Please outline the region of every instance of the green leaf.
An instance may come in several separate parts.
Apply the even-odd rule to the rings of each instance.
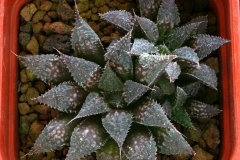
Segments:
[[[166,41],[165,42],[167,46],[170,50],[173,50],[178,48],[182,46],[182,45],[190,36],[194,30],[198,27],[200,23],[190,23],[192,24],[182,26],[174,29],[170,31],[166,38]]]
[[[134,130],[131,130],[123,146],[123,150],[126,156],[129,160],[156,160],[156,154],[157,150],[156,143],[153,138],[150,132],[145,128],[142,129],[134,128]]]
[[[105,67],[105,69],[99,83],[98,88],[99,88],[105,91],[110,92],[122,91],[123,87],[123,84],[121,80],[111,68],[108,63],[107,63]]]
[[[198,34],[200,35],[193,36],[194,40],[192,46],[193,49],[197,51],[196,52],[200,60],[207,56],[213,51],[217,49],[224,44],[230,41],[225,39],[224,39],[220,37],[208,35],[202,34]]]
[[[42,95],[34,99],[35,100],[39,102],[49,106],[60,111],[65,112],[77,112],[83,103],[88,93],[83,89],[77,86],[76,84],[68,82],[63,82],[63,83],[58,85]]]
[[[199,118],[207,118],[212,117],[219,114],[222,111],[216,108],[212,105],[207,104],[199,101],[193,100],[191,100],[190,103],[190,105],[186,107],[192,117]]]
[[[156,0],[147,0],[149,1],[143,0],[139,0],[139,3],[141,16],[152,20],[155,21],[157,12],[160,5],[160,2],[162,1]]]
[[[195,82],[188,84],[184,86],[182,86],[182,88],[189,97],[191,97],[196,96],[199,91],[201,87],[201,82],[197,81],[198,82]]]
[[[195,65],[199,66],[199,59],[197,55],[192,48],[188,47],[184,46],[186,47],[179,48],[174,50],[172,53],[173,54],[178,56],[177,59],[181,62],[191,66]]]
[[[104,56],[105,52],[101,42],[98,36],[92,29],[83,19],[79,14],[79,13],[76,7],[76,18],[75,25],[72,31],[71,40],[72,46],[75,51],[75,53],[79,58],[83,58],[87,60],[95,62],[101,65],[101,67],[104,63],[103,54]]]
[[[71,122],[76,119],[89,116],[98,114],[108,112],[111,110],[108,105],[105,101],[103,97],[98,93],[94,92],[91,92],[87,97],[81,109],[75,118],[71,120]]]
[[[113,107],[120,108],[126,107],[125,106],[125,102],[123,101],[122,92],[123,91],[118,91],[120,92],[104,92],[104,97],[108,104],[113,105]]]
[[[29,151],[28,155],[39,153],[48,152],[64,146],[67,145],[69,145],[70,141],[70,138],[74,128],[75,128],[80,121],[75,121],[75,122],[68,125],[66,124],[76,115],[71,113],[69,114],[64,113],[50,121],[45,127],[42,132],[37,139],[34,145],[30,151]]]
[[[131,47],[131,34],[132,30],[129,32],[123,37],[114,44],[112,46],[108,47],[107,53],[104,55],[106,61],[109,61],[109,63],[113,70],[117,71],[116,72],[123,80],[132,79],[133,71],[133,65],[131,57],[128,53],[130,51]]]
[[[100,148],[100,149],[96,151],[96,159],[99,160],[127,160],[126,156],[123,154],[122,153],[120,154],[119,148],[117,144],[113,139],[109,139],[105,144],[105,145]]]
[[[174,2],[174,0],[163,0],[160,7],[158,11],[157,22],[158,28],[159,26],[159,31],[164,32],[168,31],[172,29],[180,23],[180,19],[177,5]]]
[[[159,53],[162,55],[167,55],[171,54],[171,52],[165,44],[161,45],[157,45]]]
[[[86,90],[93,90],[97,89],[101,74],[101,67],[95,63],[93,62],[88,61],[84,59],[71,56],[63,55],[65,54],[60,54],[61,59],[62,59],[71,73],[74,79],[78,84],[78,85],[82,87]]]
[[[142,97],[144,94],[145,93],[149,90],[151,89],[149,87],[138,83],[130,80],[127,80],[124,85],[123,92],[123,97],[126,103],[127,101],[128,105],[131,103],[132,103]]]
[[[134,24],[134,18],[131,14],[131,13],[121,10],[117,10],[115,11],[110,11],[103,14],[99,14],[99,16],[105,20],[106,20],[114,25],[123,29],[126,31],[130,31],[132,28]]]
[[[155,44],[153,44],[148,41],[144,39],[134,39],[134,42],[131,49],[130,54],[133,55],[138,56],[144,53],[148,53],[152,54],[151,53],[155,54],[158,53],[158,48],[153,45]]]
[[[135,16],[137,21],[142,31],[148,39],[150,42],[155,43],[156,43],[159,38],[159,34],[157,26],[154,22],[146,18],[140,17],[139,18],[136,14]]]
[[[132,115],[129,113],[123,110],[114,110],[110,112],[107,115],[102,118],[102,123],[104,127],[106,130],[110,135],[117,143],[121,151],[123,143],[124,142],[130,127],[132,123]]]
[[[171,83],[175,81],[177,79],[178,79],[179,74],[180,76],[181,70],[181,69],[179,65],[175,62],[171,62],[166,66],[165,70],[168,76],[168,79],[169,77]]]
[[[182,154],[187,155],[185,154],[195,155],[195,153],[188,143],[177,130],[172,129],[162,128],[153,127],[150,129],[152,129],[158,149],[159,152],[163,154],[170,155]]]
[[[181,107],[185,102],[187,99],[187,95],[183,89],[177,86],[176,91],[175,101],[174,104],[173,109],[177,107]]]
[[[173,128],[173,126],[165,114],[165,113],[161,106],[155,102],[151,100],[147,100],[136,104],[137,105],[133,108],[133,112],[132,110],[135,120],[135,122],[148,126],[155,126],[169,128]]]
[[[149,97],[158,101],[159,101],[163,98],[164,94],[162,90],[157,86],[153,86],[152,90],[150,92]]]
[[[34,74],[39,78],[44,81],[44,82],[49,83],[57,84],[61,82],[70,80],[71,79],[71,75],[66,66],[59,57],[53,54],[45,54],[47,55],[43,55],[25,56],[18,56],[18,58],[27,68],[31,70],[33,74]]]
[[[182,72],[184,74],[192,77],[200,81],[204,84],[213,89],[217,90],[217,78],[215,73],[213,69],[212,69],[208,66],[204,64],[200,64],[200,67],[198,68],[188,68]]]
[[[161,90],[162,90],[164,94],[169,95],[175,92],[176,88],[174,83],[171,83],[169,79],[163,76],[162,75],[157,83],[157,86],[159,86]]]
[[[172,107],[171,103],[167,100],[166,99],[162,105],[162,107],[166,115],[171,117]]]
[[[182,107],[176,107],[172,109],[171,115],[170,119],[186,127],[190,128],[194,128],[194,127],[190,119],[188,114],[184,108]]]
[[[102,146],[104,145],[108,137],[107,132],[106,134],[102,126],[99,122],[102,122],[99,120],[95,118],[97,117],[92,117],[94,118],[89,118],[83,121],[80,125],[75,128],[72,134],[71,139],[70,145],[68,153],[66,157],[67,160],[74,159],[78,159],[84,157],[84,156],[89,155],[97,150]]]
[[[160,76],[164,73],[165,69],[165,68],[172,60],[176,58],[176,56],[174,55],[155,55],[143,54],[139,56],[138,61],[136,65],[136,78],[139,82],[143,83],[147,83],[150,87],[154,85],[158,80]]]
[[[207,18],[207,16],[199,16],[201,17],[197,17],[193,19],[189,22],[184,25],[187,25],[188,24],[201,22],[197,28],[194,34],[192,35],[202,34],[206,34],[208,21]]]

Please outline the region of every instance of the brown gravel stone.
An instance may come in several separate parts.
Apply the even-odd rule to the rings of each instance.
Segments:
[[[29,134],[32,140],[35,141],[36,141],[37,138],[41,133],[44,128],[44,125],[37,121],[34,121],[31,125],[29,132]]]
[[[34,107],[35,111],[36,111],[41,114],[47,114],[50,109],[48,106],[44,105],[37,105]]]
[[[32,3],[31,3],[27,5],[23,7],[23,8],[20,12],[20,14],[25,21],[30,21],[33,15],[37,10],[36,6]]]

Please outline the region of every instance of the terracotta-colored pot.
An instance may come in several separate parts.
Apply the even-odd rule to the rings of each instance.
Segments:
[[[239,0],[209,0],[212,8],[218,16],[218,23],[219,35],[224,38],[231,40],[231,42],[221,47],[220,52],[221,80],[219,84],[220,86],[221,100],[221,106],[223,110],[221,117],[222,143],[220,160],[240,160],[240,47],[240,23]],[[19,152],[18,119],[17,98],[17,80],[18,68],[16,56],[12,53],[18,53],[19,49],[18,40],[19,16],[19,12],[22,6],[31,0],[0,0],[0,160],[17,160]]]

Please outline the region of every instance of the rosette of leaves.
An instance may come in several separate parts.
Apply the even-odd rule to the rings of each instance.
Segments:
[[[72,46],[75,51],[74,57],[58,52],[60,54],[46,54],[23,57],[19,55],[19,60],[23,62],[30,70],[45,82],[56,86],[34,100],[66,113],[54,119],[47,125],[28,154],[46,152],[68,145],[69,149],[66,160],[79,159],[96,151],[97,159],[130,159],[134,160],[156,159],[157,152],[165,154],[195,154],[193,150],[171,121],[181,124],[185,127],[194,128],[190,117],[201,118],[210,117],[218,114],[221,111],[210,105],[193,99],[203,84],[217,91],[217,78],[214,71],[201,61],[202,59],[228,41],[219,37],[206,35],[207,17],[198,17],[183,26],[179,26],[180,20],[177,6],[173,0],[164,0],[160,3],[154,0],[139,0],[141,16],[124,11],[110,11],[100,16],[127,33],[119,40],[112,42],[106,50],[97,35],[91,28],[80,16],[76,9],[76,19],[71,38]],[[115,152],[118,147],[120,152]]]

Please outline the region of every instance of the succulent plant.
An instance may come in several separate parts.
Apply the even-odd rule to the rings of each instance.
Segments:
[[[228,41],[222,38],[205,34],[207,25],[207,17],[198,17],[183,26],[179,26],[180,19],[177,7],[173,0],[165,0],[161,2],[154,0],[139,0],[141,17],[122,10],[107,12],[99,16],[115,26],[125,34],[122,38],[114,41],[105,49],[97,35],[81,17],[76,8],[76,19],[71,38],[71,43],[75,52],[74,56],[67,55],[58,51],[58,54],[45,54],[30,56],[18,56],[19,60],[39,78],[45,82],[56,86],[40,96],[35,98],[36,101],[63,112],[61,115],[49,122],[36,141],[33,147],[28,154],[46,152],[68,145],[69,149],[66,159],[70,160],[79,159],[96,151],[97,159],[107,160],[120,159],[145,160],[156,159],[157,152],[165,154],[196,154],[174,125],[178,123],[185,127],[194,128],[190,117],[199,118],[211,117],[218,114],[220,110],[215,108],[211,105],[193,99],[203,84],[217,91],[217,77],[214,71],[201,60]]]

